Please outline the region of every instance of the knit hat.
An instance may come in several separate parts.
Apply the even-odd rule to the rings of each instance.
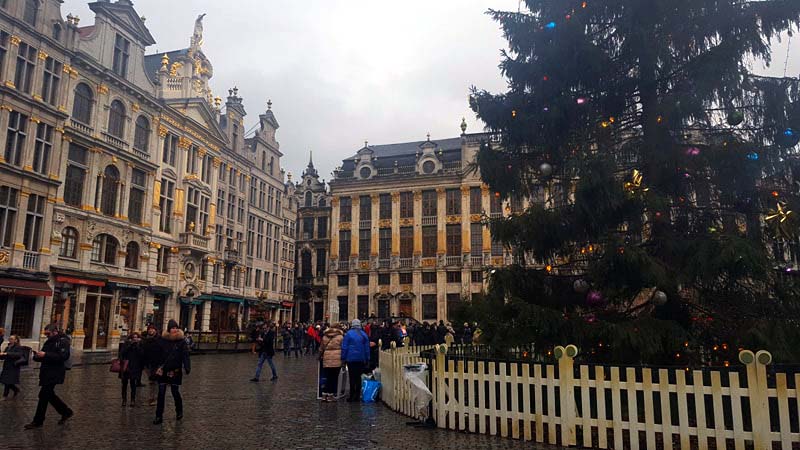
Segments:
[[[351,321],[351,328],[357,329],[361,329],[362,328],[361,323],[361,321],[357,319],[355,319]]]
[[[177,322],[173,319],[171,319],[168,323],[167,329],[168,331],[174,328],[179,328],[179,326]]]

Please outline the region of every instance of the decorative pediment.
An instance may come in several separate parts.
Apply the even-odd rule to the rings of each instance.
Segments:
[[[183,114],[188,118],[196,122],[203,131],[209,133],[216,138],[227,143],[227,137],[221,130],[217,121],[215,112],[211,109],[210,105],[203,98],[193,98],[195,99],[169,100],[166,103],[171,106]]]
[[[130,1],[123,0],[115,3],[98,1],[89,4],[90,9],[96,14],[108,17],[133,36],[145,47],[155,44],[156,42],[141,17],[137,14]]]
[[[176,172],[172,169],[168,167],[163,167],[162,170],[162,175],[172,179],[177,179],[177,176]]]

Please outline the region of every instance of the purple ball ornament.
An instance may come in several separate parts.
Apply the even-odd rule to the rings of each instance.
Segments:
[[[695,156],[699,155],[701,151],[700,150],[698,147],[689,147],[686,151],[686,155],[689,156]]]
[[[596,306],[600,306],[604,304],[604,297],[599,291],[593,290],[587,294],[586,301],[587,305],[595,307]]]

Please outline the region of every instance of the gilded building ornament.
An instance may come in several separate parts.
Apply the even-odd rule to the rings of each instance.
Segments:
[[[7,251],[0,251],[0,264],[5,265],[9,264],[10,260],[10,253]]]
[[[172,77],[177,77],[178,75],[178,70],[179,70],[183,67],[183,63],[176,61],[171,64],[169,71],[169,76]]]
[[[391,197],[393,202],[399,202],[400,197],[400,193],[396,191],[395,191],[391,193]]]
[[[37,55],[39,60],[45,60],[47,59],[49,55],[45,52],[41,50],[40,50]]]
[[[378,222],[379,229],[380,228],[390,228],[392,223],[391,219],[380,219]]]
[[[488,185],[484,184],[481,184],[481,192],[485,194],[489,192],[489,189]]]
[[[437,262],[437,258],[433,257],[428,257],[430,258],[422,258],[421,262],[421,266],[427,268],[436,267]]]
[[[188,140],[190,139],[184,137],[180,137],[178,143],[178,147],[184,149],[188,149],[191,145],[191,140]]]
[[[441,197],[444,196],[446,191],[445,188],[439,187],[440,188],[436,188],[436,190],[437,194]]]
[[[413,192],[414,200],[417,201],[421,201],[422,197],[422,191],[418,190],[417,190]]]
[[[482,215],[480,214],[474,214],[470,215],[470,221],[474,223],[477,222],[482,222]]]
[[[446,218],[446,223],[449,224],[460,224],[461,222],[461,216],[459,215],[448,215]]]
[[[103,84],[99,84],[97,88],[98,93],[103,94],[107,94],[109,93],[109,89],[107,85]]]
[[[221,164],[222,161],[221,160],[219,157],[214,157],[213,160],[213,165],[215,168],[219,168]]]
[[[131,106],[131,110],[134,112],[138,112],[140,109],[140,105],[136,102],[132,102]]]
[[[4,85],[12,89],[15,89],[16,87],[14,83],[12,81],[8,80],[9,81],[5,81]]]
[[[349,222],[341,222],[339,225],[340,230],[350,230],[351,228],[351,223]]]
[[[10,38],[10,42],[12,46],[17,46],[20,44],[21,40],[21,38],[17,36],[13,35]]]
[[[463,185],[462,184],[461,189],[462,194],[466,195],[469,194],[470,190],[471,190],[471,186],[465,185]]]
[[[413,226],[414,222],[413,223],[413,218],[400,218],[399,221],[400,226]]]
[[[168,132],[168,131],[167,127],[163,126],[159,126],[159,136],[162,137],[162,138],[167,136]]]

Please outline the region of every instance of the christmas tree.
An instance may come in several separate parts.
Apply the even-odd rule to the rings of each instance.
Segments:
[[[755,61],[772,62],[772,44],[800,25],[800,0],[687,0],[526,0],[519,12],[488,11],[501,25],[510,47],[499,67],[508,81],[508,92],[495,94],[473,88],[469,105],[496,138],[483,144],[475,164],[497,199],[528,199],[528,206],[489,222],[493,236],[513,254],[515,265],[493,271],[485,298],[474,303],[468,313],[480,319],[484,341],[500,351],[533,342],[542,353],[556,345],[577,344],[588,361],[692,365],[734,362],[739,348],[769,349],[779,361],[800,361],[800,285],[796,273],[800,203],[800,81],[795,78],[771,78],[750,73]]]

